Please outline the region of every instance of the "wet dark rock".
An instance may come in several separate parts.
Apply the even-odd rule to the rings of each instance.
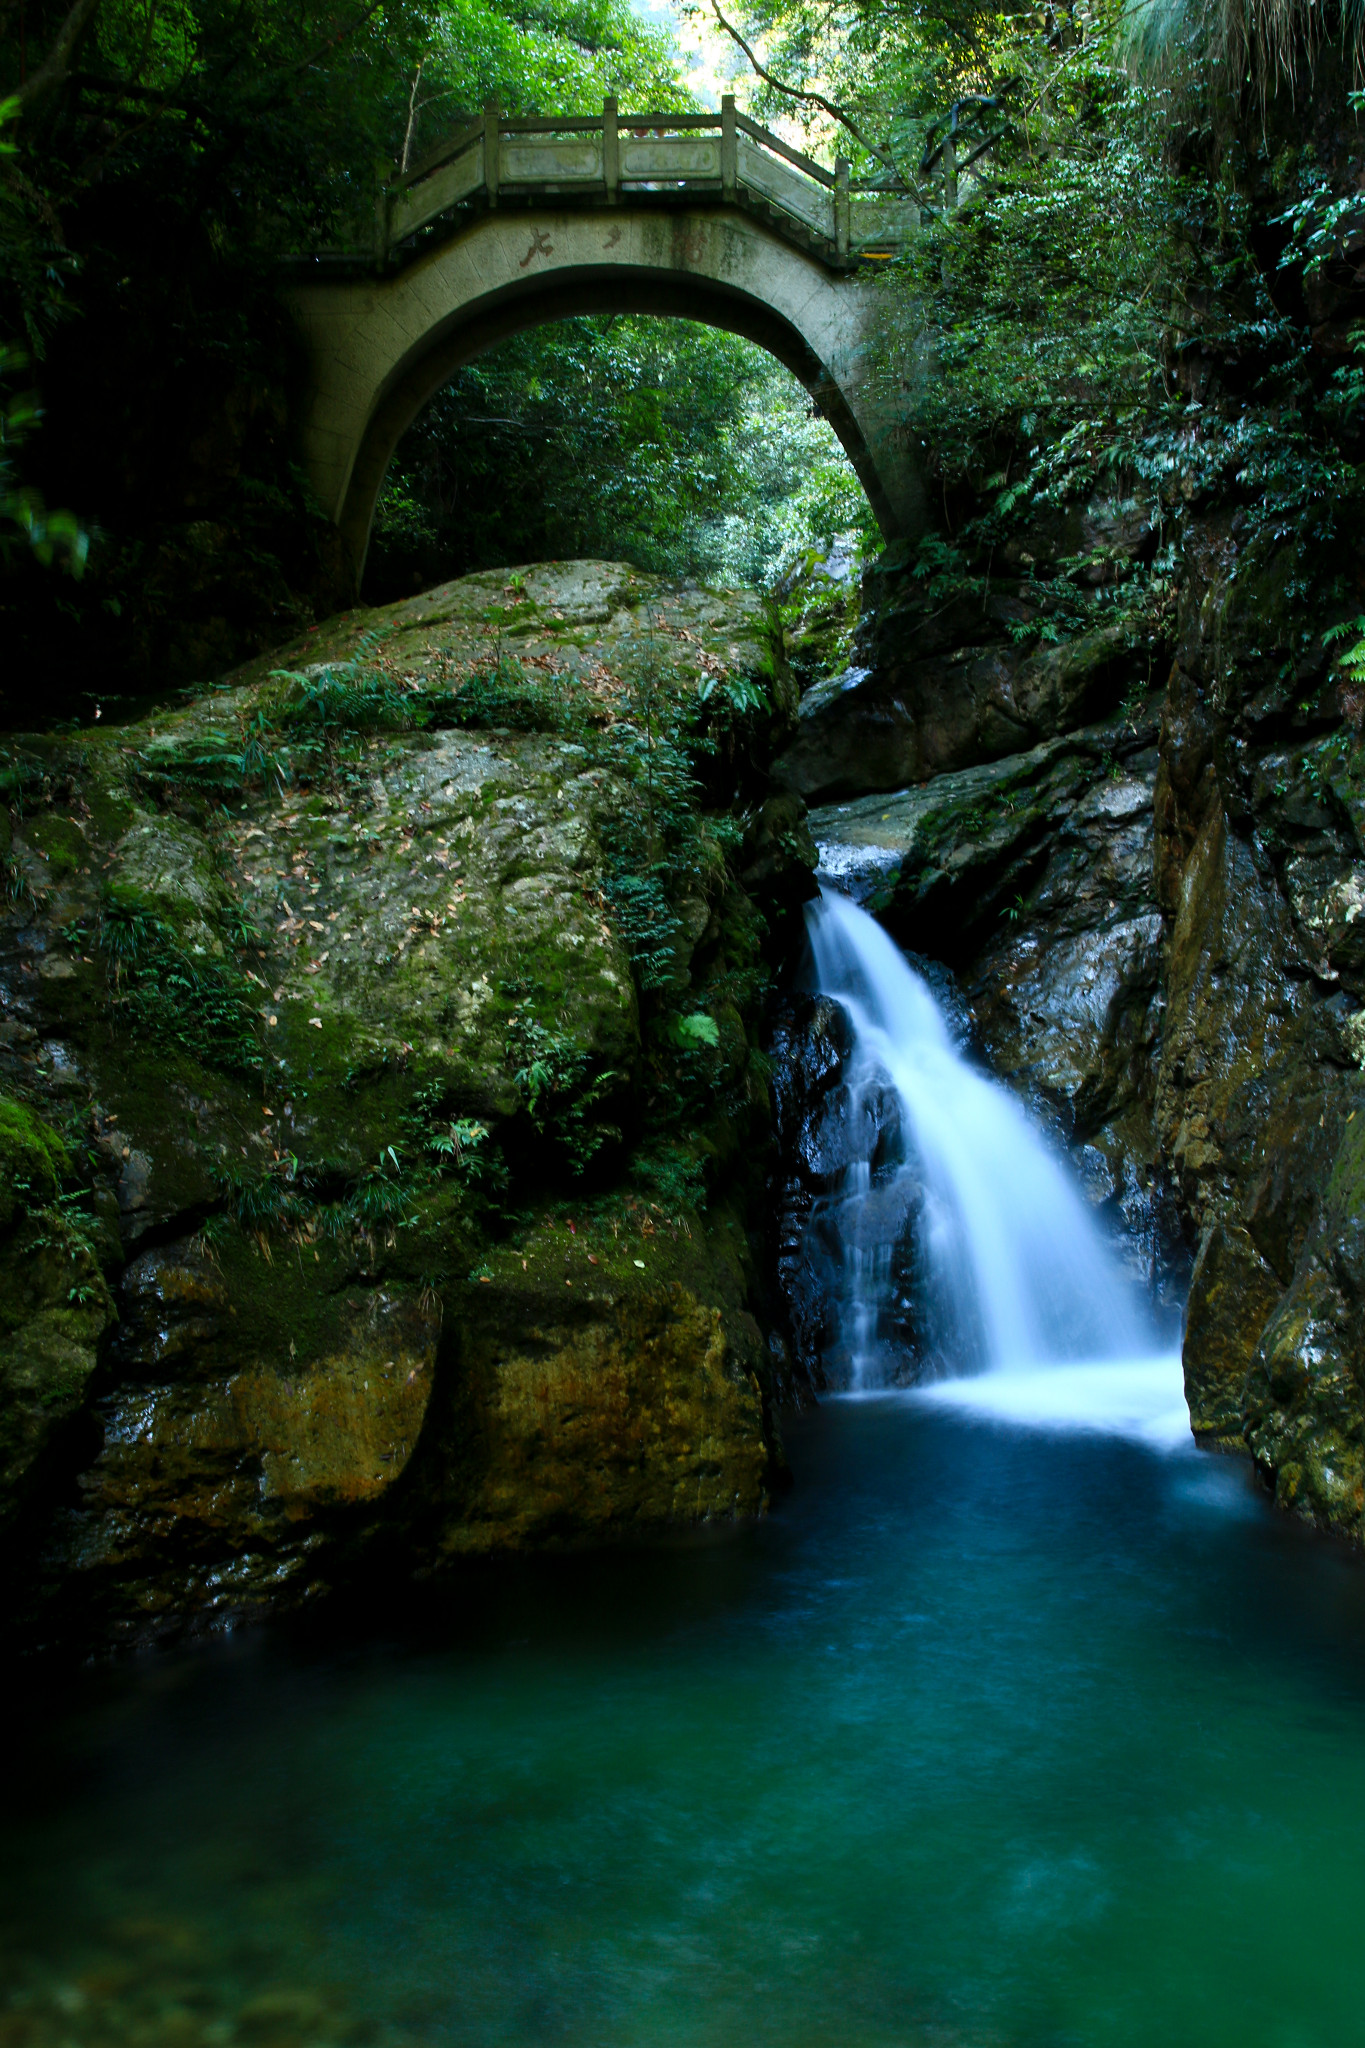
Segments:
[[[850,1023],[840,1003],[818,995],[789,998],[779,1010],[772,1040],[780,1165],[774,1192],[780,1219],[776,1271],[796,1392],[803,1394],[849,1385],[853,1362],[840,1352],[841,1326],[848,1323],[846,1291],[851,1268],[887,1262],[879,1289],[877,1345],[893,1379],[911,1381],[923,1372],[931,1339],[917,1226],[924,1194],[916,1171],[906,1163],[909,1149],[899,1098],[891,1084],[845,1086],[845,1064],[852,1047]],[[914,961],[930,980],[960,1043],[971,1024],[965,1003],[942,963]]]
[[[870,791],[896,791],[905,785],[1014,755],[1101,718],[1118,705],[1133,677],[1134,651],[1131,631],[1117,624],[1028,652],[1015,636],[1039,616],[1027,575],[1015,588],[997,579],[985,600],[934,601],[922,583],[892,562],[867,578],[863,615],[849,660],[804,691],[795,739],[774,765],[774,778],[815,804]],[[1134,560],[1142,542],[1129,515],[1116,510],[1076,527],[1076,551]],[[1106,562],[1094,564],[1102,581]]]
[[[835,1239],[812,1218],[818,1199],[830,1190],[848,1157],[847,1136],[839,1102],[843,1066],[851,1045],[850,1025],[843,1007],[823,995],[788,997],[778,1009],[770,1041],[779,1165],[774,1192],[777,1219],[775,1265],[777,1291],[784,1310],[789,1354],[796,1391],[810,1393],[825,1386],[824,1354],[830,1319],[830,1275],[840,1251]]]
[[[1186,1390],[1195,1437],[1216,1449],[1241,1448],[1243,1427],[1243,1396],[1249,1363],[1271,1314],[1279,1300],[1283,1288],[1244,1227],[1217,1221],[1206,1231],[1192,1272],[1185,1324]]]
[[[1002,760],[934,777],[922,785],[817,808],[810,813],[810,828],[820,850],[821,873],[880,917],[903,945],[963,967],[993,931],[1016,924],[1037,889],[1047,888],[1039,909],[1062,915],[1080,891],[1081,900],[1070,921],[1073,929],[1084,928],[1091,903],[1107,903],[1116,886],[1131,898],[1134,855],[1150,832],[1151,776],[1155,720],[1149,716],[1084,730]],[[1089,825],[1123,875],[1095,869],[1082,827]],[[1139,894],[1144,907],[1153,907],[1145,880]],[[1059,838],[1071,828],[1062,855],[1055,859]]]

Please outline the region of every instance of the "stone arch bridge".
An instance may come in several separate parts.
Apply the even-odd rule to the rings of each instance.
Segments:
[[[912,450],[875,374],[876,271],[918,223],[913,205],[852,181],[843,159],[829,172],[737,113],[727,97],[718,116],[620,116],[610,99],[600,119],[502,119],[492,110],[379,192],[372,247],[292,261],[287,291],[311,365],[303,410],[303,458],[321,506],[340,528],[359,581],[377,497],[397,440],[425,403],[462,365],[515,331],[584,312],[634,312],[689,317],[740,333],[768,349],[805,384],[839,435],[888,539],[921,529],[923,488]]]

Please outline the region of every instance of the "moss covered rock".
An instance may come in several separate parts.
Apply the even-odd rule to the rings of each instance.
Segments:
[[[0,1094],[0,1381],[0,1521],[9,1520],[27,1503],[68,1426],[84,1407],[98,1366],[100,1342],[115,1319],[114,1306],[90,1232],[92,1219],[59,1203],[62,1182],[73,1166],[68,1145],[28,1103]]]
[[[21,1207],[43,1207],[56,1196],[63,1175],[70,1170],[70,1157],[64,1141],[31,1108],[11,1096],[0,1094],[0,1228],[10,1226]]]
[[[446,1553],[582,1541],[590,1534],[658,1534],[698,1522],[752,1517],[766,1506],[774,1448],[765,1413],[763,1349],[757,1325],[745,1309],[744,1238],[733,1216],[717,1215],[709,1226],[695,1211],[636,1201],[611,1220],[546,1226],[492,1257],[487,1281],[470,1305],[462,1340],[470,1397],[459,1431],[481,1445],[476,1467],[463,1459],[471,1484],[443,1538]]]
[[[1309,1519],[1360,1539],[1365,1533],[1365,1114],[1353,1110],[1347,1117],[1315,1226],[1304,1243],[1293,1279],[1264,1326],[1248,1370],[1242,1403],[1245,1438],[1279,1501]]]
[[[26,1301],[27,1387],[47,1359],[54,1414],[85,1416],[64,1470],[68,1507],[34,1523],[44,1584],[125,1637],[301,1599],[379,1548],[409,1569],[473,1550],[623,1538],[762,1511],[773,1449],[762,1344],[750,1309],[770,1116],[759,1038],[764,991],[814,858],[799,799],[770,793],[764,767],[795,705],[780,646],[755,598],[664,584],[613,564],[578,563],[472,577],[379,612],[349,614],[186,705],[127,727],[18,742],[43,799],[9,815],[15,906],[0,924],[0,1066],[16,1094],[0,1138],[43,1201],[73,1174],[104,1249],[79,1269],[80,1302]],[[74,1134],[65,1147],[18,1102],[21,1094]],[[560,1237],[596,1261],[558,1270]],[[10,1413],[37,1412],[15,1381]]]

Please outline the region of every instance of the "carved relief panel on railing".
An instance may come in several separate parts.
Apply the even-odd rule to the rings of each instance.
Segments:
[[[696,178],[718,181],[721,169],[719,141],[666,138],[639,140],[622,135],[620,156],[622,180],[678,181]]]
[[[502,142],[500,154],[500,183],[504,185],[552,183],[599,183],[603,176],[601,137],[576,141],[549,138],[508,138]]]

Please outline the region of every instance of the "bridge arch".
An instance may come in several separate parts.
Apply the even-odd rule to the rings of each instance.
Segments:
[[[424,250],[393,275],[295,277],[291,303],[308,348],[310,373],[303,418],[304,462],[322,507],[340,528],[359,585],[379,490],[399,438],[434,393],[463,365],[517,331],[574,314],[602,312],[663,314],[691,318],[741,334],[767,349],[809,388],[842,441],[887,538],[914,535],[924,525],[924,492],[918,466],[873,373],[875,287],[859,273],[836,273],[749,212],[734,208],[662,208],[624,203],[608,209],[496,208],[454,237]]]

